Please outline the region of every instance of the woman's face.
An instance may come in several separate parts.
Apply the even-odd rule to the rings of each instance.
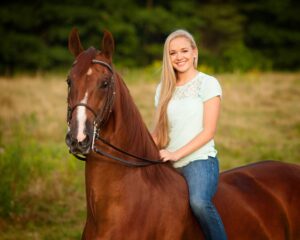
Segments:
[[[191,45],[191,43],[187,38],[183,37],[179,37],[170,41],[169,50],[169,54],[172,65],[175,70],[179,73],[183,73],[188,71],[192,69],[194,69],[193,62],[194,64],[194,60],[197,56],[197,49],[193,49]]]

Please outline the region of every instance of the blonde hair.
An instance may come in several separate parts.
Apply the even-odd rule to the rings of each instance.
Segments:
[[[190,33],[185,30],[180,29],[171,33],[167,38],[164,45],[163,55],[163,59],[161,77],[161,82],[160,80],[161,86],[160,93],[158,103],[155,115],[154,130],[153,134],[155,135],[157,146],[158,144],[159,149],[166,147],[169,141],[169,133],[168,135],[169,130],[167,114],[167,107],[170,100],[175,89],[176,85],[176,74],[173,68],[170,57],[169,50],[170,42],[176,38],[183,37],[190,41],[192,49],[197,49],[197,46],[193,37]],[[198,55],[194,60],[194,67],[197,68],[198,60]]]

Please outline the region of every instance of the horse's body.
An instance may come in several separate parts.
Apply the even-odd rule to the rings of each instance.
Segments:
[[[183,177],[168,164],[154,164],[142,167],[129,167],[108,157],[90,151],[86,161],[86,184],[87,218],[82,238],[88,240],[100,239],[123,240],[188,240],[203,239],[202,232],[189,207],[187,186]],[[214,201],[222,218],[229,239],[256,239],[300,239],[300,169],[299,165],[269,161],[242,167],[221,173],[219,186]],[[103,138],[127,152],[149,159],[159,159],[159,153],[135,105],[125,84],[119,75],[115,73],[115,97],[109,118],[100,133]],[[112,51],[106,45],[112,45],[111,35],[105,35],[102,48],[104,52],[98,54],[90,49],[84,52],[82,48],[76,31],[72,31],[69,42],[69,47],[76,57],[78,68],[75,64],[70,73],[74,86],[81,86],[71,92],[69,104],[85,99],[75,106],[70,113],[74,115],[78,106],[88,105],[88,109],[99,110],[99,104],[82,96],[95,94],[90,90],[89,94],[84,95],[89,89],[93,89],[105,80],[105,66],[92,66],[91,57],[111,64]],[[102,142],[96,140],[95,144],[98,149],[122,159],[127,159],[130,163],[139,161],[113,149]],[[70,119],[70,127],[69,138],[79,135],[73,127],[77,125],[74,119]],[[87,131],[92,128],[88,126],[93,116],[90,111],[87,115]],[[94,87],[89,85],[97,81]],[[75,139],[69,146],[74,146]],[[87,67],[81,67],[83,62]]]
[[[265,161],[230,170],[221,174],[218,190],[214,200],[223,220],[229,239],[270,239],[275,240],[292,239],[296,240],[300,239],[300,166],[298,165],[273,161]]]

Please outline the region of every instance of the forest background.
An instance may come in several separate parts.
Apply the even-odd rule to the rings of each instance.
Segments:
[[[89,1],[77,0],[55,0],[51,1],[33,0],[24,1],[16,0],[1,4],[0,15],[0,34],[1,38],[0,51],[0,74],[11,75],[18,71],[45,71],[69,68],[71,57],[66,47],[67,43],[67,37],[71,28],[75,26],[79,29],[85,46],[98,46],[98,36],[103,29],[107,29],[113,33],[116,43],[116,49],[115,62],[123,66],[132,67],[147,66],[161,59],[163,43],[167,35],[172,31],[178,28],[183,28],[191,32],[199,45],[200,55],[200,63],[217,72],[232,71],[247,71],[252,69],[269,70],[298,70],[300,64],[299,59],[300,43],[300,2],[295,0],[204,0],[200,1],[194,0],[158,0],[123,0],[113,1],[93,0]]]

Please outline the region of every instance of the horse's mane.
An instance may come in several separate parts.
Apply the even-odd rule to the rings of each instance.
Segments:
[[[130,131],[127,131],[127,135],[126,137],[129,143],[133,142],[139,142],[141,150],[140,152],[144,154],[142,157],[151,158],[157,160],[159,159],[159,155],[158,150],[147,128],[137,107],[131,95],[129,90],[121,76],[117,73],[116,82],[119,88],[119,92],[120,102],[122,105],[118,111],[122,111],[122,120],[128,123],[126,128],[130,128]]]
[[[133,154],[149,159],[160,160],[159,151],[148,130],[136,105],[135,104],[128,88],[120,75],[116,73],[116,84],[119,89],[120,96],[119,101],[120,107],[115,110],[122,114],[122,127],[127,129],[126,134],[126,141],[122,144],[127,144],[127,147],[133,145]],[[182,193],[184,189],[180,183],[178,179],[179,173],[172,167],[170,163],[165,163],[163,164],[155,164],[150,167],[143,168],[144,170],[142,176],[149,184],[157,186],[161,188],[165,188],[170,186],[170,184],[174,186],[174,182],[178,182],[176,188],[181,190],[178,191]],[[168,172],[166,172],[166,168],[168,168]],[[176,174],[172,174],[172,172]]]

